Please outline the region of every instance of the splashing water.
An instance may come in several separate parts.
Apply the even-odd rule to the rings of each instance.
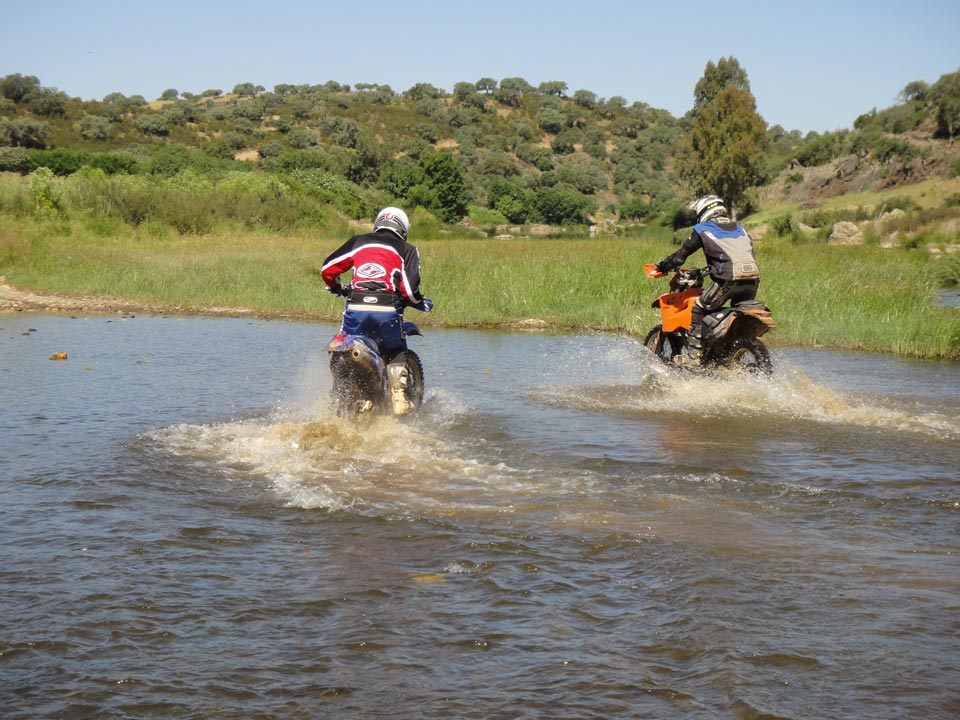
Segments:
[[[565,367],[581,367],[582,371],[571,385],[537,389],[531,392],[531,397],[560,407],[632,415],[662,413],[712,418],[736,417],[778,421],[803,421],[927,434],[942,439],[960,438],[960,419],[934,411],[912,412],[836,390],[811,380],[802,369],[782,363],[771,377],[735,371],[722,371],[701,375],[694,374],[667,367],[642,350],[636,356],[630,347],[622,347],[599,358],[599,362],[583,363],[578,352],[576,359],[565,363]],[[633,384],[593,385],[587,384],[599,374],[609,374],[609,369],[602,366],[611,364],[631,368],[627,373]],[[565,379],[571,380],[568,370]]]

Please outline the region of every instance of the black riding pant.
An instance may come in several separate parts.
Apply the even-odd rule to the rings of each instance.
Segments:
[[[702,329],[703,319],[706,314],[720,309],[728,300],[733,304],[756,299],[760,279],[749,279],[747,280],[739,280],[714,282],[698,297],[691,310],[691,325],[690,334],[700,338]]]

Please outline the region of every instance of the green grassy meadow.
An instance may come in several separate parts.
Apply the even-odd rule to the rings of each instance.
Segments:
[[[114,297],[199,312],[210,307],[243,307],[265,316],[337,320],[343,302],[323,291],[319,275],[321,260],[355,230],[343,224],[319,230],[279,233],[237,229],[185,236],[165,225],[146,223],[136,226],[99,220],[0,215],[0,272],[10,283],[36,290]],[[652,280],[642,274],[643,263],[659,261],[675,248],[672,232],[660,230],[638,237],[491,239],[433,232],[419,240],[415,224],[410,239],[420,248],[424,292],[437,302],[433,314],[414,318],[424,326],[469,327],[534,326],[562,332],[600,331],[642,336],[659,320],[651,300],[667,289],[666,279]],[[857,349],[932,359],[960,358],[960,310],[936,305],[938,278],[946,261],[919,250],[870,246],[840,247],[775,239],[756,243],[763,274],[760,295],[772,309],[780,326],[766,337],[771,344]],[[702,263],[700,253],[687,264]]]

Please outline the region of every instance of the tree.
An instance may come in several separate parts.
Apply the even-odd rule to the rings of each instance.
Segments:
[[[109,133],[110,122],[107,118],[97,115],[91,115],[87,114],[80,121],[81,134],[85,139],[90,140],[102,141],[108,139]]]
[[[532,91],[532,87],[523,78],[517,77],[512,78],[505,78],[501,80],[499,89],[494,92],[494,98],[503,104],[513,107],[518,107],[523,95]]]
[[[471,96],[477,94],[477,86],[473,83],[467,82],[457,82],[453,88],[453,94],[459,101],[463,102]]]
[[[29,102],[30,109],[38,115],[48,116],[52,116],[56,115],[61,117],[65,115],[65,104],[68,99],[66,94],[54,88],[42,88],[37,94],[32,96]]]
[[[490,78],[481,78],[476,82],[475,86],[478,93],[487,94],[493,93],[497,87],[497,80]]]
[[[730,82],[709,102],[694,110],[693,125],[689,139],[689,151],[684,174],[691,180],[697,193],[717,193],[728,202],[732,212],[746,189],[762,181],[765,159],[766,123],[756,110],[754,98],[751,93]]]
[[[427,186],[436,199],[433,207],[426,207],[432,211],[444,222],[457,222],[466,215],[469,195],[467,189],[464,170],[453,155],[448,152],[434,152],[422,156],[419,162],[427,181]]]
[[[953,138],[960,132],[960,71],[944,75],[931,87],[929,95],[935,108],[938,126],[938,134],[946,136],[951,143]]]
[[[929,90],[929,85],[923,81],[914,81],[907,84],[901,91],[898,97],[899,101],[904,103],[914,101],[920,101],[924,100]]]
[[[556,134],[562,131],[566,124],[566,118],[563,113],[558,110],[551,108],[547,108],[538,116],[538,124],[540,128],[549,133]]]
[[[52,134],[51,128],[47,122],[34,120],[27,118],[19,118],[8,121],[0,121],[0,142],[16,147],[42,149],[46,147]]]
[[[171,88],[163,91],[159,99],[164,101],[171,100],[175,100],[178,98],[179,94],[178,90]]]
[[[547,81],[539,84],[538,89],[537,89],[540,94],[546,96],[556,96],[563,97],[566,93],[568,89],[567,83],[562,81]]]
[[[427,98],[430,99],[438,99],[446,96],[445,91],[436,87],[429,83],[417,83],[403,93],[404,97],[415,101]]]
[[[750,89],[746,71],[742,69],[737,60],[732,56],[728,58],[721,58],[715,66],[712,61],[708,61],[703,76],[697,83],[694,90],[694,109],[699,108],[713,101],[728,84],[732,84],[737,88],[748,93]]]
[[[18,73],[5,76],[4,78],[0,79],[0,94],[16,103],[20,103],[29,99],[40,92],[40,82],[38,78],[34,76],[24,76]]]
[[[169,134],[169,127],[166,121],[162,116],[155,114],[147,114],[138,116],[133,123],[135,127],[143,133],[151,135],[164,136]]]
[[[598,100],[597,95],[591,91],[581,89],[574,92],[573,98],[576,104],[587,109],[593,109],[596,107]]]
[[[235,85],[232,91],[233,94],[243,96],[252,96],[256,95],[256,87],[253,83],[248,82]]]

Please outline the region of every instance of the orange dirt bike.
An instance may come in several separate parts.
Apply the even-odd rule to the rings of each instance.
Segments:
[[[759,338],[776,325],[769,310],[761,300],[752,300],[706,314],[703,322],[701,360],[701,368],[742,368],[752,372],[772,373],[772,364],[768,349]],[[708,275],[707,268],[681,269],[675,272],[670,281],[670,291],[658,297],[651,305],[661,310],[661,322],[646,335],[645,344],[662,362],[669,363],[687,346],[693,304],[703,291],[704,280]],[[665,276],[652,264],[646,264],[644,273],[653,279]]]

